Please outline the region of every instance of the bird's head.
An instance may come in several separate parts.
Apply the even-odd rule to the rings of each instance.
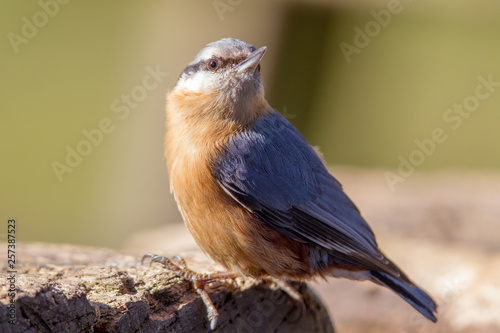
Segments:
[[[253,118],[254,114],[263,111],[259,109],[268,107],[264,97],[264,91],[260,71],[260,62],[266,51],[266,47],[257,48],[239,39],[225,38],[209,44],[198,53],[193,61],[182,72],[173,92],[179,92],[191,99],[195,96],[201,101],[211,100],[211,112],[218,113],[225,117],[230,117],[234,119],[246,119]]]

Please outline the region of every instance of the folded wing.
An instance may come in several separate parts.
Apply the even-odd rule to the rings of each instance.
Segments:
[[[226,149],[215,163],[213,171],[220,185],[227,193],[244,207],[270,226],[281,233],[298,241],[311,244],[324,250],[350,264],[368,269],[380,270],[399,276],[399,270],[383,256],[378,249],[373,233],[355,206],[345,193],[337,180],[329,174],[322,161],[298,131],[281,115],[274,111],[271,114],[261,117],[251,128],[239,133],[230,140]]]

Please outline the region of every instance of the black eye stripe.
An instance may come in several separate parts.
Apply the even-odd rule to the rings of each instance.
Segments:
[[[221,58],[221,66],[236,65],[246,59],[246,57],[241,57],[237,58]]]
[[[188,65],[184,70],[184,71],[181,73],[189,76],[199,71],[209,71],[208,66],[207,68],[207,63],[208,59],[206,60],[202,60],[196,63]],[[219,59],[219,68],[222,68],[230,66],[234,66],[246,59],[246,57],[240,57],[236,58],[216,58]],[[209,59],[216,59],[215,58],[215,57],[211,58]]]
[[[183,74],[190,75],[203,69],[206,68],[206,64],[205,61],[201,61],[194,64],[191,64],[186,67],[183,72]]]

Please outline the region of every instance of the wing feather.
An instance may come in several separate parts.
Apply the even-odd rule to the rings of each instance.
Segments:
[[[225,150],[215,162],[214,175],[223,189],[241,205],[279,232],[298,241],[310,244],[345,258],[352,262],[371,268],[393,271],[378,248],[372,230],[361,216],[358,209],[344,192],[339,182],[328,172],[320,158],[297,130],[276,111],[259,118],[251,128],[237,134],[229,142]]]

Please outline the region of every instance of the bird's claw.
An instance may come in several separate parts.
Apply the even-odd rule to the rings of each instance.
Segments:
[[[143,256],[141,260],[141,265],[144,265],[145,260],[149,258],[152,259],[157,255],[151,254],[147,254],[143,255]],[[152,262],[151,260],[150,264],[150,266]]]
[[[177,255],[173,257],[172,256],[171,260],[176,260],[178,263],[178,267],[180,267],[184,269],[188,268],[187,267],[187,265],[184,259],[181,257]]]
[[[170,259],[163,256],[159,256],[152,254],[145,254],[141,260],[141,264],[143,264],[147,258],[151,258],[150,265],[155,262],[159,263],[171,270],[179,277],[190,282],[195,290],[200,296],[207,310],[207,317],[209,321],[211,330],[214,330],[217,324],[218,312],[208,294],[204,289],[206,283],[218,280],[237,277],[237,273],[233,272],[225,272],[209,274],[203,274],[197,273],[189,269],[184,259],[179,256],[175,256]]]

